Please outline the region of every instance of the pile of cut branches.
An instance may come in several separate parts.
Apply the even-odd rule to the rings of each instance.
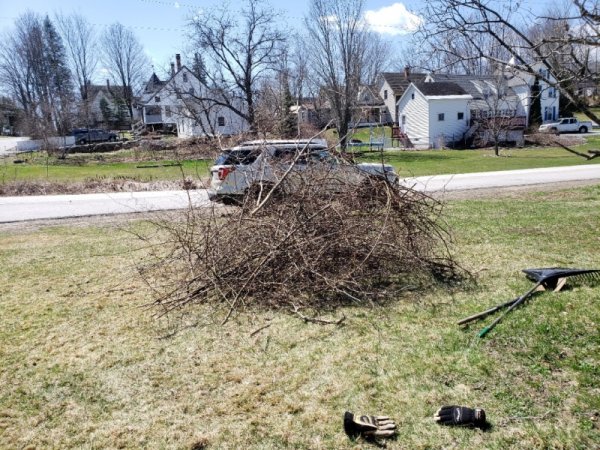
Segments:
[[[311,172],[277,185],[250,190],[239,208],[189,209],[181,222],[163,221],[157,223],[166,239],[156,248],[155,259],[143,272],[157,292],[156,304],[168,312],[193,303],[209,303],[226,307],[225,320],[237,309],[250,305],[290,309],[297,312],[303,307],[316,311],[347,303],[366,304],[394,298],[400,291],[430,285],[433,281],[456,282],[465,275],[449,254],[447,244],[450,238],[440,218],[442,204],[424,194],[377,178],[366,177],[358,183],[332,179],[331,174]]]

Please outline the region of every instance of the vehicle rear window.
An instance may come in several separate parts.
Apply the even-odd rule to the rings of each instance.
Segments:
[[[218,156],[215,162],[215,165],[245,165],[252,164],[256,159],[260,153],[252,148],[248,150],[229,150],[224,152]]]

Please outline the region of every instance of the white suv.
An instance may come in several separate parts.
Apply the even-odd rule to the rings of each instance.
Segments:
[[[281,174],[296,160],[292,173],[304,172],[310,167],[325,167],[331,179],[341,179],[352,182],[359,182],[367,176],[385,177],[392,183],[398,183],[398,176],[390,164],[368,163],[352,164],[334,156],[328,150],[326,140],[312,140],[281,140],[249,141],[224,151],[219,156],[210,170],[211,174],[211,187],[209,194],[210,199],[226,202],[232,202],[246,194],[257,183],[274,185]]]

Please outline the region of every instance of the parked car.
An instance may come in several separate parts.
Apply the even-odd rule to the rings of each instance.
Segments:
[[[104,142],[108,141],[113,142],[117,140],[117,136],[115,133],[100,129],[93,129],[82,128],[73,130],[72,134],[75,138],[75,143],[79,145],[98,142]]]
[[[544,124],[539,127],[539,132],[554,133],[556,134],[573,132],[586,133],[592,129],[593,125],[591,121],[579,121],[575,118],[561,118],[558,122],[548,123]]]
[[[398,183],[398,176],[390,164],[369,163],[352,164],[337,157],[330,152],[324,140],[270,140],[266,141],[249,141],[224,151],[218,156],[210,170],[211,176],[211,187],[208,194],[211,199],[227,203],[237,201],[257,185],[275,185],[278,176],[289,168],[291,163],[297,160],[289,176],[292,181],[295,175],[304,173],[311,169],[326,169],[330,186],[335,184],[337,179],[343,182],[359,183],[367,177],[372,176],[386,178],[392,183]]]

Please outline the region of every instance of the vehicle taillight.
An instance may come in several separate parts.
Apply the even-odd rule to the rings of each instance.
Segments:
[[[233,172],[235,169],[235,167],[234,166],[231,166],[227,167],[222,167],[218,169],[218,176],[219,180],[223,180],[227,177],[229,173]]]

